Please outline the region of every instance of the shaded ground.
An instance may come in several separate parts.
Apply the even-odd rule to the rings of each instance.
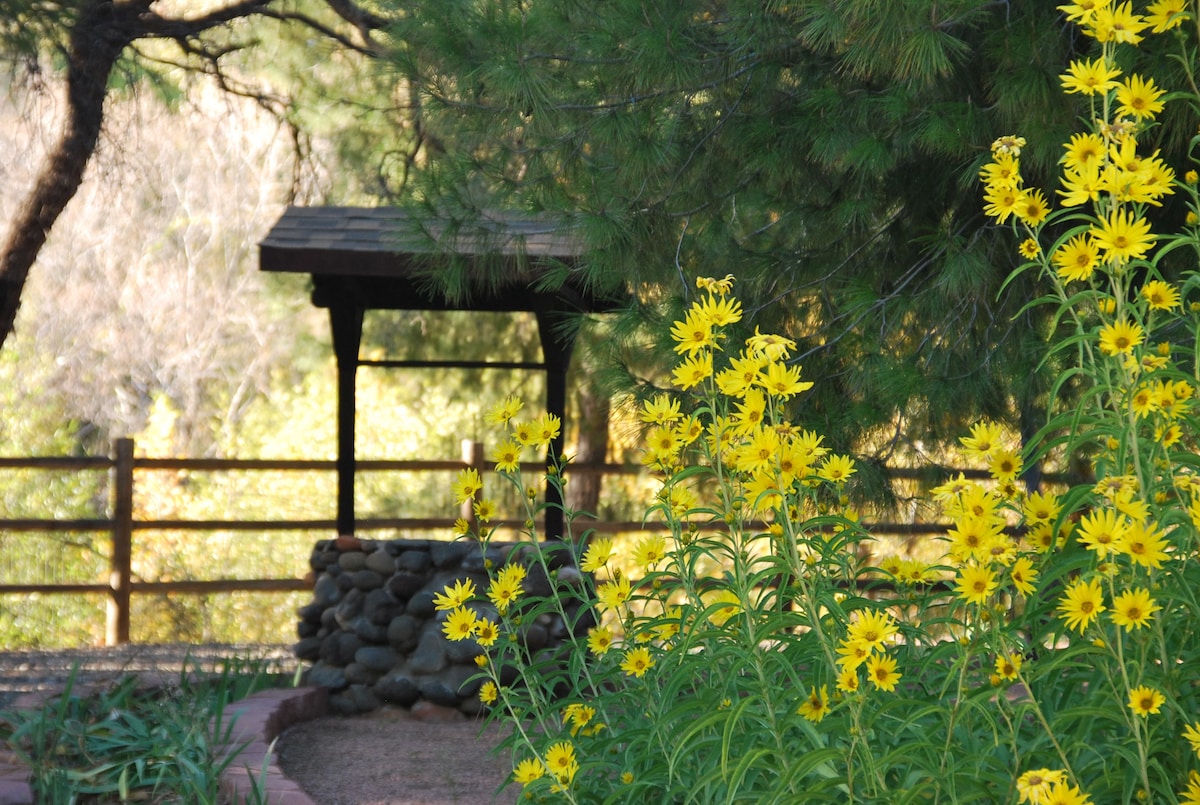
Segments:
[[[275,747],[284,773],[302,787],[318,805],[484,805],[488,803],[516,803],[521,787],[512,783],[497,793],[497,785],[508,778],[511,768],[507,760],[490,752],[500,742],[495,728],[480,737],[480,722],[465,720],[443,723],[420,722],[404,709],[385,709],[366,715],[350,717],[325,717],[294,726],[283,734]]]
[[[517,802],[521,788],[513,783],[497,793],[497,786],[508,778],[511,768],[507,760],[490,753],[499,741],[495,729],[480,738],[480,723],[463,718],[443,723],[417,719],[407,710],[387,709],[369,715],[353,717],[330,716],[299,724],[284,733],[276,747],[282,769],[319,805],[479,805]],[[0,652],[0,711],[12,705],[17,698],[29,693],[59,693],[74,672],[79,684],[91,686],[112,683],[129,673],[137,674],[148,686],[171,685],[185,672],[219,670],[224,659],[251,662],[264,671],[291,674],[299,667],[289,646],[203,645],[133,645],[105,648]]]

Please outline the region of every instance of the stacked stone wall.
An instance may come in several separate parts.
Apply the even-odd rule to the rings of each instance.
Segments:
[[[314,577],[313,600],[299,610],[297,657],[312,663],[306,674],[308,684],[329,688],[331,709],[348,714],[367,712],[388,704],[409,707],[422,700],[474,715],[482,708],[477,695],[482,679],[470,680],[480,672],[475,660],[484,650],[473,640],[449,641],[441,629],[447,613],[435,610],[434,597],[456,581],[471,579],[481,596],[488,587],[487,561],[496,569],[510,562],[522,562],[529,571],[525,584],[527,595],[549,594],[549,581],[532,554],[542,548],[531,544],[498,543],[487,546],[486,554],[477,543],[428,540],[380,541],[341,537],[316,543],[310,561]],[[563,618],[544,614],[523,623],[518,638],[532,654],[557,650],[568,634]],[[579,581],[581,575],[572,567],[550,565],[557,582]],[[485,604],[471,604],[479,615],[496,619],[496,612]]]

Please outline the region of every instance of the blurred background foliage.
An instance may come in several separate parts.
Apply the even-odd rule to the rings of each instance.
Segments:
[[[335,373],[325,313],[310,306],[305,277],[258,273],[256,245],[287,204],[405,204],[470,223],[492,207],[562,217],[584,238],[589,254],[572,276],[599,290],[622,289],[632,300],[624,313],[581,321],[571,383],[568,452],[589,461],[637,462],[637,401],[665,387],[674,358],[667,332],[694,292],[694,277],[735,274],[753,326],[788,334],[814,390],[797,404],[794,417],[861,461],[853,493],[866,512],[919,519],[919,487],[888,482],[883,466],[954,463],[953,443],[976,418],[992,418],[1027,436],[1044,421],[1045,391],[1063,366],[1042,362],[1049,323],[1023,307],[1039,290],[1021,281],[1000,286],[1018,261],[1009,236],[982,219],[976,176],[996,135],[1025,135],[1022,172],[1031,186],[1048,175],[1079,111],[1061,107],[1057,75],[1087,48],[1053,4],[952,0],[647,3],[637,1],[371,0],[358,8],[394,19],[369,55],[276,19],[247,18],[213,32],[210,43],[231,45],[217,76],[180,56],[171,41],[134,41],[111,78],[104,134],[78,195],[58,223],[29,280],[15,333],[0,352],[0,455],[102,455],[119,436],[132,436],[149,457],[333,458]],[[523,394],[533,406],[545,393],[537,373],[486,371],[388,371],[364,368],[359,373],[359,458],[458,458],[462,437],[486,438],[481,414],[505,394]],[[0,1],[0,90],[0,218],[9,220],[63,119],[62,53],[79,4]],[[333,475],[162,473],[139,488],[139,517],[331,518]],[[316,535],[195,534],[138,533],[139,579],[299,576]],[[519,316],[372,313],[365,324],[364,356],[535,359],[540,351],[532,319]],[[134,639],[291,639],[292,614],[303,595],[141,599]],[[104,579],[102,535],[0,533],[0,579],[6,582]],[[100,517],[111,493],[97,475],[0,470],[0,495],[6,517]],[[0,646],[96,641],[104,604],[89,598],[0,598]],[[385,516],[447,516],[453,511],[443,478],[379,476],[360,479],[358,511]],[[638,519],[645,497],[639,481],[613,481],[580,496],[609,519]],[[1169,37],[1137,51],[1142,72],[1173,86]],[[299,0],[286,6],[331,24],[330,3]],[[471,294],[461,273],[435,276],[452,297]],[[1169,161],[1187,144],[1161,141]]]

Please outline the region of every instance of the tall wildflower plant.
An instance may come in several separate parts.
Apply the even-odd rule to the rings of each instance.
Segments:
[[[1053,770],[1100,801],[1200,802],[1200,779],[1194,770],[1200,747],[1200,614],[1196,560],[1200,505],[1195,413],[1200,303],[1197,172],[1186,167],[1181,180],[1152,144],[1160,139],[1157,119],[1167,103],[1188,104],[1195,120],[1200,96],[1195,79],[1197,11],[1187,0],[1158,0],[1138,14],[1129,2],[1076,3],[1059,7],[1095,47],[1091,56],[1072,61],[1060,80],[1065,93],[1086,98],[1085,127],[1064,144],[1056,206],[1041,189],[1025,187],[1020,173],[1020,136],[1001,137],[992,146],[992,161],[982,169],[986,213],[1017,231],[1025,271],[1037,271],[1050,293],[1030,304],[1053,306],[1057,331],[1051,334],[1051,350],[1068,352],[1076,369],[1060,378],[1052,396],[1070,384],[1081,391],[1078,404],[1052,418],[1029,461],[1056,451],[1086,458],[1095,482],[1076,486],[1059,502],[1030,494],[1022,504],[1027,518],[1042,515],[1029,532],[1046,553],[1021,573],[1035,572],[1021,617],[1004,619],[1025,630],[1025,648],[1037,658],[1013,671],[1057,761]],[[1126,68],[1145,36],[1172,36],[1187,85],[1173,92]],[[1188,211],[1182,233],[1156,233],[1152,214],[1180,194]],[[1192,136],[1189,154],[1194,159],[1200,136]]]
[[[1052,291],[1029,304],[1056,306],[1050,351],[1070,351],[1073,366],[1056,387],[1079,389],[1024,455],[1002,429],[984,421],[962,438],[963,449],[987,469],[989,481],[954,478],[931,492],[951,522],[938,564],[881,557],[847,501],[855,462],[826,448],[822,437],[793,420],[809,387],[783,335],[759,332],[737,344],[729,334],[743,315],[730,278],[698,280],[699,297],[671,331],[679,359],[671,374],[674,390],[644,403],[645,462],[663,481],[647,520],[663,524],[619,557],[610,539],[576,530],[583,521],[569,510],[562,542],[538,543],[533,525],[542,506],[519,474],[525,450],[549,445],[560,425],[552,416],[522,418],[519,400],[505,401],[489,417],[500,431],[493,454],[499,478],[520,487],[526,504],[524,537],[492,569],[487,590],[457,581],[438,598],[447,638],[478,643],[480,699],[512,727],[513,775],[531,800],[585,802],[1142,803],[1200,804],[1200,545],[1200,468],[1193,403],[1200,370],[1199,194],[1194,170],[1180,180],[1144,141],[1164,103],[1200,100],[1197,90],[1169,96],[1149,78],[1121,72],[1122,50],[1155,33],[1179,38],[1181,62],[1191,71],[1195,12],[1181,0],[1158,0],[1143,13],[1101,0],[1060,7],[1096,44],[1097,56],[1073,62],[1062,79],[1065,91],[1089,96],[1088,127],[1065,144],[1061,187],[1055,194],[1023,185],[1019,136],[1000,137],[983,172],[986,213],[1018,230],[1025,271],[1039,271]],[[1048,457],[1081,457],[1095,478],[1062,492],[1024,490],[1022,468]],[[454,484],[460,502],[474,501],[479,527],[458,527],[494,559],[492,507],[479,476],[469,469]],[[1155,233],[1145,214],[1175,193],[1187,196],[1188,225],[1179,236]],[[564,469],[555,459],[545,477],[561,489]],[[561,623],[560,644],[544,642],[544,632]]]

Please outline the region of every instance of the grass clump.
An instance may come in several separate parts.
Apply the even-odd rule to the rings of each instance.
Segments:
[[[40,709],[0,711],[0,738],[31,770],[30,782],[35,802],[59,805],[95,805],[132,802],[213,805],[224,802],[219,786],[221,773],[235,762],[245,746],[231,741],[236,715],[229,715],[229,705],[256,692],[286,683],[282,676],[268,671],[261,660],[223,659],[211,673],[188,661],[173,683],[149,689],[141,685],[137,675],[127,674],[115,682],[88,691],[79,681],[79,665],[74,668],[61,695],[48,699]],[[261,780],[249,796],[262,802]]]

